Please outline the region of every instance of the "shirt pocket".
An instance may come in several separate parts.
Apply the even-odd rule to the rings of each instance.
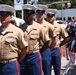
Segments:
[[[34,35],[30,35],[29,43],[33,45],[34,45],[38,42],[39,38],[39,35],[35,34]]]
[[[30,40],[35,40],[39,38],[39,35],[37,34],[33,34],[35,35],[30,35]]]
[[[9,38],[5,39],[3,47],[3,50],[6,50],[4,52],[8,53],[6,52],[8,51],[12,51],[15,46],[15,40],[11,38],[7,39]]]
[[[15,39],[10,38],[5,40],[5,45],[7,45],[15,43]]]
[[[39,35],[35,34],[32,35],[31,34],[28,42],[29,44],[29,49],[32,50],[34,50],[36,45],[37,45],[39,41],[38,42],[39,38]]]

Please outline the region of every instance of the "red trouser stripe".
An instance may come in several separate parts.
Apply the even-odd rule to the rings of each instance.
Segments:
[[[38,53],[40,60],[40,67],[41,75],[43,75],[42,63],[42,58],[40,52],[38,52]]]
[[[20,71],[18,63],[18,61],[16,61],[16,70],[18,74],[19,75],[20,75]]]

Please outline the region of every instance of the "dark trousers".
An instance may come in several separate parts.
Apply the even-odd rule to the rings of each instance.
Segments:
[[[4,64],[0,63],[0,75],[20,75],[20,70],[19,66],[18,61],[13,61],[15,62],[10,62],[6,64]]]
[[[51,52],[49,47],[48,49],[44,50],[46,51],[40,52],[42,57],[42,62],[44,75],[50,75],[51,73],[51,57],[50,59],[51,55]]]
[[[55,49],[51,50],[51,71],[52,69],[52,65],[54,70],[55,75],[60,75],[61,62],[60,52],[59,48],[53,48]]]
[[[23,60],[19,62],[20,66],[20,75],[25,75],[25,63],[24,58]]]
[[[28,54],[28,55],[26,55],[26,57],[24,58],[24,65],[26,66],[24,68],[23,70],[20,71],[25,73],[24,74],[22,72],[21,75],[23,74],[23,75],[25,74],[25,75],[42,75],[43,71],[42,71],[42,58],[40,52],[34,53],[34,54]],[[24,71],[23,71],[24,70]]]

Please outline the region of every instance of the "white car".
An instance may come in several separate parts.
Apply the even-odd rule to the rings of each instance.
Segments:
[[[67,24],[67,22],[60,20],[56,20],[56,22],[60,24],[65,28],[66,28]]]
[[[19,26],[24,23],[26,22],[22,19],[17,17],[11,16],[15,19],[17,26]]]

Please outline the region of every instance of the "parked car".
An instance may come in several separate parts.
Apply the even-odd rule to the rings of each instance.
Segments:
[[[26,22],[22,19],[17,17],[11,16],[15,19],[17,26],[19,26],[24,23]]]
[[[60,20],[56,20],[56,22],[60,24],[65,28],[66,28],[67,24],[67,22]]]

